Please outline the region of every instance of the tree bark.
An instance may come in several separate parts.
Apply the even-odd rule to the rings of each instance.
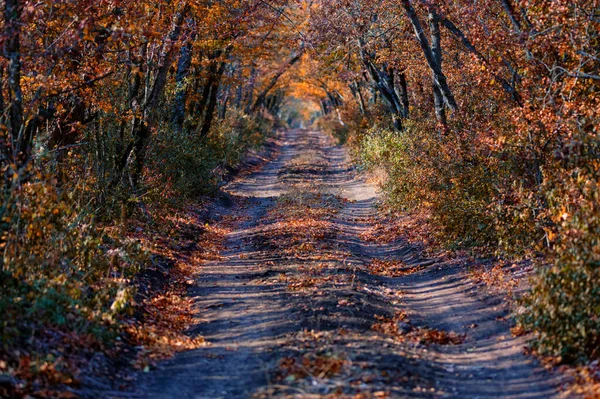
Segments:
[[[435,82],[442,94],[444,101],[449,108],[454,111],[458,109],[458,106],[450,89],[445,76],[441,67],[436,61],[431,49],[429,42],[424,32],[421,24],[414,8],[409,0],[402,0],[403,6],[414,30],[416,38],[420,46],[428,64],[434,76]]]
[[[370,54],[366,51],[364,41],[359,38],[360,53],[362,61],[367,70],[368,74],[373,85],[381,94],[385,99],[389,107],[395,129],[399,131],[403,131],[403,119],[405,114],[401,100],[395,89],[394,74],[394,70],[390,68],[385,67],[379,68],[372,60],[376,57],[372,54]]]
[[[218,75],[219,67],[222,63],[219,63],[218,59],[223,53],[223,49],[217,49],[208,56],[210,62],[207,71],[207,75],[200,98],[196,105],[195,109],[193,112],[194,116],[201,118],[202,122],[205,118],[205,112],[206,108],[209,103],[215,83],[218,85],[217,80],[221,80]],[[193,131],[197,125],[195,122],[192,127]]]
[[[183,21],[190,10],[190,6],[187,2],[178,13],[175,14],[171,32],[163,48],[156,77],[149,94],[145,102],[141,107],[142,113],[142,118],[134,118],[132,125],[132,134],[134,143],[133,152],[135,162],[130,180],[135,191],[140,179],[145,161],[147,146],[151,133],[151,126],[154,121],[155,115],[155,111],[158,106],[163,94],[166,85],[168,72],[172,64],[174,55],[176,48],[175,44],[179,39],[181,34]]]
[[[366,108],[364,98],[358,82],[354,82],[349,85],[352,93],[356,99],[361,115],[366,115]]]
[[[510,20],[512,25],[516,32],[520,34],[521,32],[521,24],[518,20],[515,15],[514,9],[510,1],[508,0],[501,0],[504,9]]]
[[[217,98],[220,82],[225,69],[225,62],[221,62],[217,70],[210,89],[210,94],[208,103],[206,106],[203,119],[202,124],[199,135],[202,139],[207,136],[211,128],[217,103]]]
[[[166,84],[168,71],[172,64],[174,54],[176,49],[175,44],[178,41],[181,34],[183,21],[190,10],[190,6],[187,2],[181,11],[176,14],[174,18],[172,31],[162,53],[160,64],[156,77],[146,104],[144,106],[144,111],[151,111],[156,108],[162,96]]]
[[[17,166],[20,167],[26,163],[30,157],[31,143],[31,138],[27,136],[23,123],[23,95],[21,85],[21,56],[20,52],[21,16],[21,8],[19,0],[5,0],[4,13],[4,34],[6,38],[4,46],[4,55],[8,62],[8,68],[7,72],[8,82],[8,95],[10,103],[8,109],[8,118],[10,126],[9,133],[9,148],[8,152]]]
[[[439,25],[439,19],[434,10],[430,9],[428,17],[431,37],[431,50],[434,60],[439,67],[442,68],[442,62],[441,37]],[[437,121],[442,125],[444,129],[447,128],[447,122],[444,98],[442,93],[436,82],[435,74],[433,76],[433,84],[434,108]]]
[[[185,119],[186,103],[186,95],[188,91],[186,88],[185,79],[188,77],[192,61],[192,57],[193,45],[196,34],[193,18],[188,20],[191,27],[190,34],[185,44],[181,47],[176,76],[176,90],[173,111],[172,123],[180,130],[182,127]]]
[[[399,84],[400,96],[402,104],[404,115],[405,118],[409,118],[410,114],[409,107],[409,103],[408,90],[407,85],[406,76],[404,72],[403,72],[399,74]]]

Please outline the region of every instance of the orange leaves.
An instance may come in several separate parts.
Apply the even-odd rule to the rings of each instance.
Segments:
[[[513,276],[516,272],[523,278],[525,272],[531,273],[532,269],[522,265],[516,264],[508,265],[502,262],[494,265],[491,269],[481,266],[471,269],[470,276],[478,282],[482,282],[492,288],[501,292],[505,293],[508,297],[512,296],[512,293],[520,281]]]
[[[568,387],[566,394],[588,398],[596,398],[600,397],[600,360],[595,360],[586,365],[577,367],[577,368],[569,370],[563,370],[570,376],[576,381],[572,386]]]
[[[458,345],[464,342],[465,337],[457,334],[453,332],[447,332],[442,330],[425,328],[420,328],[418,331],[421,342],[442,345]]]
[[[312,353],[305,353],[300,359],[288,358],[284,358],[280,363],[281,376],[283,380],[298,379],[305,378],[309,376],[317,379],[328,378],[340,373],[343,367],[349,363],[345,360],[332,356],[325,356]]]
[[[271,248],[276,248],[288,256],[303,257],[307,256],[312,257],[323,253],[324,249],[329,249],[330,244],[326,240],[334,233],[334,226],[329,220],[337,212],[339,205],[337,199],[327,197],[311,191],[295,192],[280,197],[276,206],[270,209],[262,220],[266,223],[270,223],[268,228],[261,236],[261,244],[266,245]]]
[[[375,317],[378,321],[371,326],[371,329],[387,335],[398,336],[411,330],[413,328],[407,324],[409,323],[407,312],[399,312],[392,318],[390,318],[378,315],[375,315]],[[406,331],[401,328],[399,323],[402,323],[402,326],[406,325]]]
[[[194,349],[207,344],[202,337],[191,337],[184,333],[192,323],[193,319],[192,305],[191,300],[182,298],[183,293],[175,294],[160,295],[141,305],[145,313],[144,325],[132,325],[125,329],[137,343],[144,345],[144,351],[140,352],[136,364],[139,368],[143,368],[149,363],[169,357],[179,351]]]
[[[406,312],[399,312],[393,318],[389,318],[382,316],[374,316],[379,320],[370,327],[375,331],[392,336],[396,339],[402,341],[408,340],[418,342],[425,344],[450,345],[458,345],[464,342],[465,336],[457,334],[453,332],[448,332],[441,330],[424,327],[415,327],[411,325]]]
[[[317,384],[323,380],[332,379],[350,371],[351,361],[345,357],[344,353],[334,353],[329,346],[335,341],[338,334],[343,335],[347,333],[343,330],[336,332],[330,332],[312,331],[304,330],[288,343],[297,349],[293,355],[289,355],[281,359],[275,374],[276,380],[286,384],[297,384],[300,380],[309,379],[308,383]]]
[[[372,242],[385,243],[389,243],[399,239],[402,237],[403,232],[400,228],[396,223],[389,223],[389,219],[388,221],[383,220],[380,222],[378,222],[371,226],[368,230],[363,233],[361,233],[360,238],[365,241]]]
[[[382,260],[376,259],[367,265],[367,270],[371,273],[377,275],[389,277],[399,277],[410,274],[415,273],[426,268],[423,266],[412,266],[406,265],[403,261],[399,260]]]
[[[163,231],[159,235],[158,245],[152,246],[147,242],[156,256],[169,260],[172,264],[167,273],[158,277],[146,276],[141,283],[149,291],[138,300],[137,309],[143,313],[143,323],[133,323],[126,329],[135,342],[144,346],[144,350],[137,355],[136,364],[139,368],[145,368],[157,361],[171,356],[176,352],[194,349],[207,344],[202,336],[189,336],[186,332],[194,322],[195,312],[193,308],[193,300],[187,294],[190,285],[194,284],[200,265],[204,262],[221,258],[222,242],[227,231],[228,219],[223,220],[219,225],[199,225],[195,209],[189,209],[180,215],[163,217],[161,222]]]

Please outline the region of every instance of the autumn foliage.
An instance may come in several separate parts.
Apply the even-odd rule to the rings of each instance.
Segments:
[[[383,170],[387,175],[386,185],[389,202],[401,210],[424,212],[435,227],[438,243],[475,248],[481,253],[535,259],[540,266],[531,293],[525,297],[517,317],[524,328],[535,332],[537,349],[571,359],[598,356],[600,295],[598,288],[599,187],[598,134],[600,104],[598,43],[598,1],[451,1],[372,1],[326,1],[313,6],[310,27],[317,48],[320,70],[334,81],[324,97],[330,131],[353,144],[358,160],[366,168]]]
[[[0,235],[2,258],[0,273],[0,395],[55,395],[47,386],[78,387],[80,375],[92,371],[95,350],[103,353],[102,358],[118,358],[143,368],[154,355],[193,345],[180,335],[191,318],[184,294],[187,269],[178,266],[178,259],[186,254],[179,248],[181,223],[173,221],[173,212],[194,219],[186,201],[211,192],[238,167],[248,151],[258,147],[272,131],[284,97],[276,84],[303,54],[302,46],[280,17],[287,2],[193,1],[156,2],[148,1],[7,1],[2,2],[0,81],[0,167],[2,191]],[[163,270],[164,285],[158,285],[150,277]]]
[[[127,334],[133,342],[154,340],[154,327],[173,323],[183,330],[189,313],[183,308],[183,322],[149,322],[150,329],[139,329],[134,321],[166,301],[176,308],[181,289],[169,300],[151,293],[143,300],[146,310],[134,300],[140,279],[156,261],[156,235],[170,235],[168,216],[202,194],[211,193],[278,124],[300,127],[314,123],[351,145],[361,167],[384,170],[389,202],[398,210],[426,213],[441,244],[473,248],[486,255],[535,259],[539,270],[516,315],[523,329],[535,332],[538,351],[573,360],[598,357],[600,341],[600,137],[600,52],[598,1],[535,0],[469,1],[388,0],[250,1],[30,1],[4,0],[2,4],[0,76],[0,166],[2,193],[0,212],[0,315],[0,375],[9,375],[22,395],[52,384],[76,386],[79,367],[70,357],[77,351],[64,342],[86,342],[86,350],[111,352]],[[383,265],[371,265],[379,273],[405,273]],[[187,271],[178,271],[172,284],[181,284]]]

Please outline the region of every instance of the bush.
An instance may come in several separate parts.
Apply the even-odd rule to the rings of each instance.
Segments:
[[[397,208],[403,210],[414,210],[418,208],[426,208],[431,211],[432,220],[438,227],[438,238],[447,243],[459,243],[463,245],[490,245],[498,242],[493,221],[488,212],[488,206],[491,200],[495,178],[493,171],[489,166],[470,156],[468,149],[456,146],[457,138],[453,135],[441,136],[434,130],[412,123],[402,133],[376,127],[367,131],[359,138],[356,153],[361,164],[367,168],[383,167],[389,175],[385,188],[389,202]]]
[[[548,182],[545,187],[550,208],[553,212],[548,216],[555,222],[552,228],[547,228],[547,236],[552,245],[550,254],[554,264],[541,267],[531,292],[522,301],[523,307],[517,318],[524,328],[534,331],[537,339],[533,344],[541,353],[561,356],[564,360],[579,360],[587,358],[596,358],[600,356],[600,188],[592,169],[575,168],[568,179],[555,180],[548,176]]]
[[[264,116],[249,116],[238,112],[232,111],[225,120],[215,123],[209,134],[206,138],[200,138],[192,133],[186,131],[172,132],[167,129],[159,134],[151,150],[151,160],[149,178],[151,186],[155,186],[162,191],[167,190],[172,190],[181,198],[191,198],[213,191],[223,179],[224,175],[239,165],[247,151],[260,146],[266,137],[273,129],[273,122]]]
[[[575,361],[598,357],[600,345],[600,288],[597,284],[600,279],[600,270],[597,266],[577,266],[568,261],[558,260],[555,265],[542,268],[530,293],[526,295],[522,302],[524,306],[517,318],[521,326],[535,333],[536,340],[532,341],[533,346],[542,354],[561,356],[564,361]]]
[[[0,332],[4,350],[15,344],[14,340],[25,340],[18,343],[25,347],[25,342],[44,327],[82,334],[92,333],[99,336],[110,333],[113,317],[127,307],[128,281],[137,271],[144,256],[134,242],[118,240],[116,230],[113,234],[98,227],[90,209],[81,206],[78,202],[82,191],[60,191],[51,177],[42,177],[41,171],[34,171],[33,176],[39,176],[26,183],[16,185],[9,189],[2,216],[3,232],[1,243],[3,251],[2,271],[0,275],[0,312],[3,316]]]
[[[383,167],[389,176],[385,185],[388,202],[400,210],[428,209],[438,240],[452,246],[476,246],[485,253],[514,257],[530,256],[544,264],[532,282],[532,291],[523,298],[518,320],[521,326],[536,333],[534,345],[542,353],[560,356],[569,361],[598,357],[600,344],[600,197],[598,162],[589,158],[598,151],[596,142],[582,132],[576,142],[587,143],[574,154],[571,148],[568,158],[544,159],[540,183],[535,180],[534,153],[516,137],[514,142],[495,149],[489,148],[483,139],[451,131],[442,136],[430,125],[410,121],[402,133],[375,126],[357,135],[355,154],[361,165],[368,169]]]
[[[356,133],[368,126],[368,121],[357,109],[350,107],[345,107],[337,110],[333,110],[328,114],[323,116],[316,121],[316,127],[320,130],[325,132],[335,139],[341,144],[352,144],[348,142],[353,140]]]

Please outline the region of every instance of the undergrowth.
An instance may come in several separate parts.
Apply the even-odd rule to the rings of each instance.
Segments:
[[[522,298],[516,318],[520,328],[533,332],[532,346],[541,354],[557,356],[564,361],[577,361],[598,358],[600,341],[600,293],[599,282],[600,248],[599,163],[593,159],[598,144],[591,139],[593,132],[577,129],[578,152],[569,156],[544,155],[532,145],[523,145],[524,138],[514,136],[512,145],[497,146],[497,142],[505,143],[509,136],[502,132],[511,125],[499,124],[486,135],[471,133],[468,121],[457,118],[452,128],[443,131],[430,122],[419,122],[417,118],[405,122],[405,129],[399,133],[376,119],[368,129],[357,128],[349,134],[348,141],[361,168],[369,170],[384,169],[387,177],[384,187],[388,204],[397,211],[422,211],[429,216],[436,242],[448,248],[469,248],[478,256],[498,256],[511,259],[531,258],[537,263],[537,270],[531,280],[531,291]]]
[[[148,361],[137,357],[152,358],[196,345],[182,335],[190,318],[188,306],[184,299],[186,274],[193,272],[174,265],[163,277],[166,292],[147,291],[145,297],[136,296],[136,289],[149,270],[165,269],[157,264],[157,259],[166,257],[174,264],[180,250],[164,253],[168,247],[178,248],[180,222],[168,221],[171,214],[188,214],[189,200],[200,200],[199,195],[213,192],[223,180],[238,167],[249,150],[260,146],[273,127],[273,121],[265,117],[251,117],[232,111],[227,118],[214,124],[209,136],[201,140],[186,132],[175,132],[165,124],[150,144],[141,187],[130,187],[130,164],[122,171],[124,178],[115,179],[117,147],[107,145],[116,135],[111,131],[90,131],[91,146],[69,149],[69,155],[41,150],[36,162],[16,173],[10,169],[4,170],[4,177],[13,174],[13,179],[4,182],[4,198],[0,210],[2,263],[0,277],[0,376],[7,375],[11,382],[6,386],[0,386],[0,396],[42,395],[52,397],[64,392],[64,387],[77,388],[81,375],[94,367],[91,361],[99,351],[107,359],[129,359],[134,366],[147,367]],[[165,311],[169,317],[160,316]]]

